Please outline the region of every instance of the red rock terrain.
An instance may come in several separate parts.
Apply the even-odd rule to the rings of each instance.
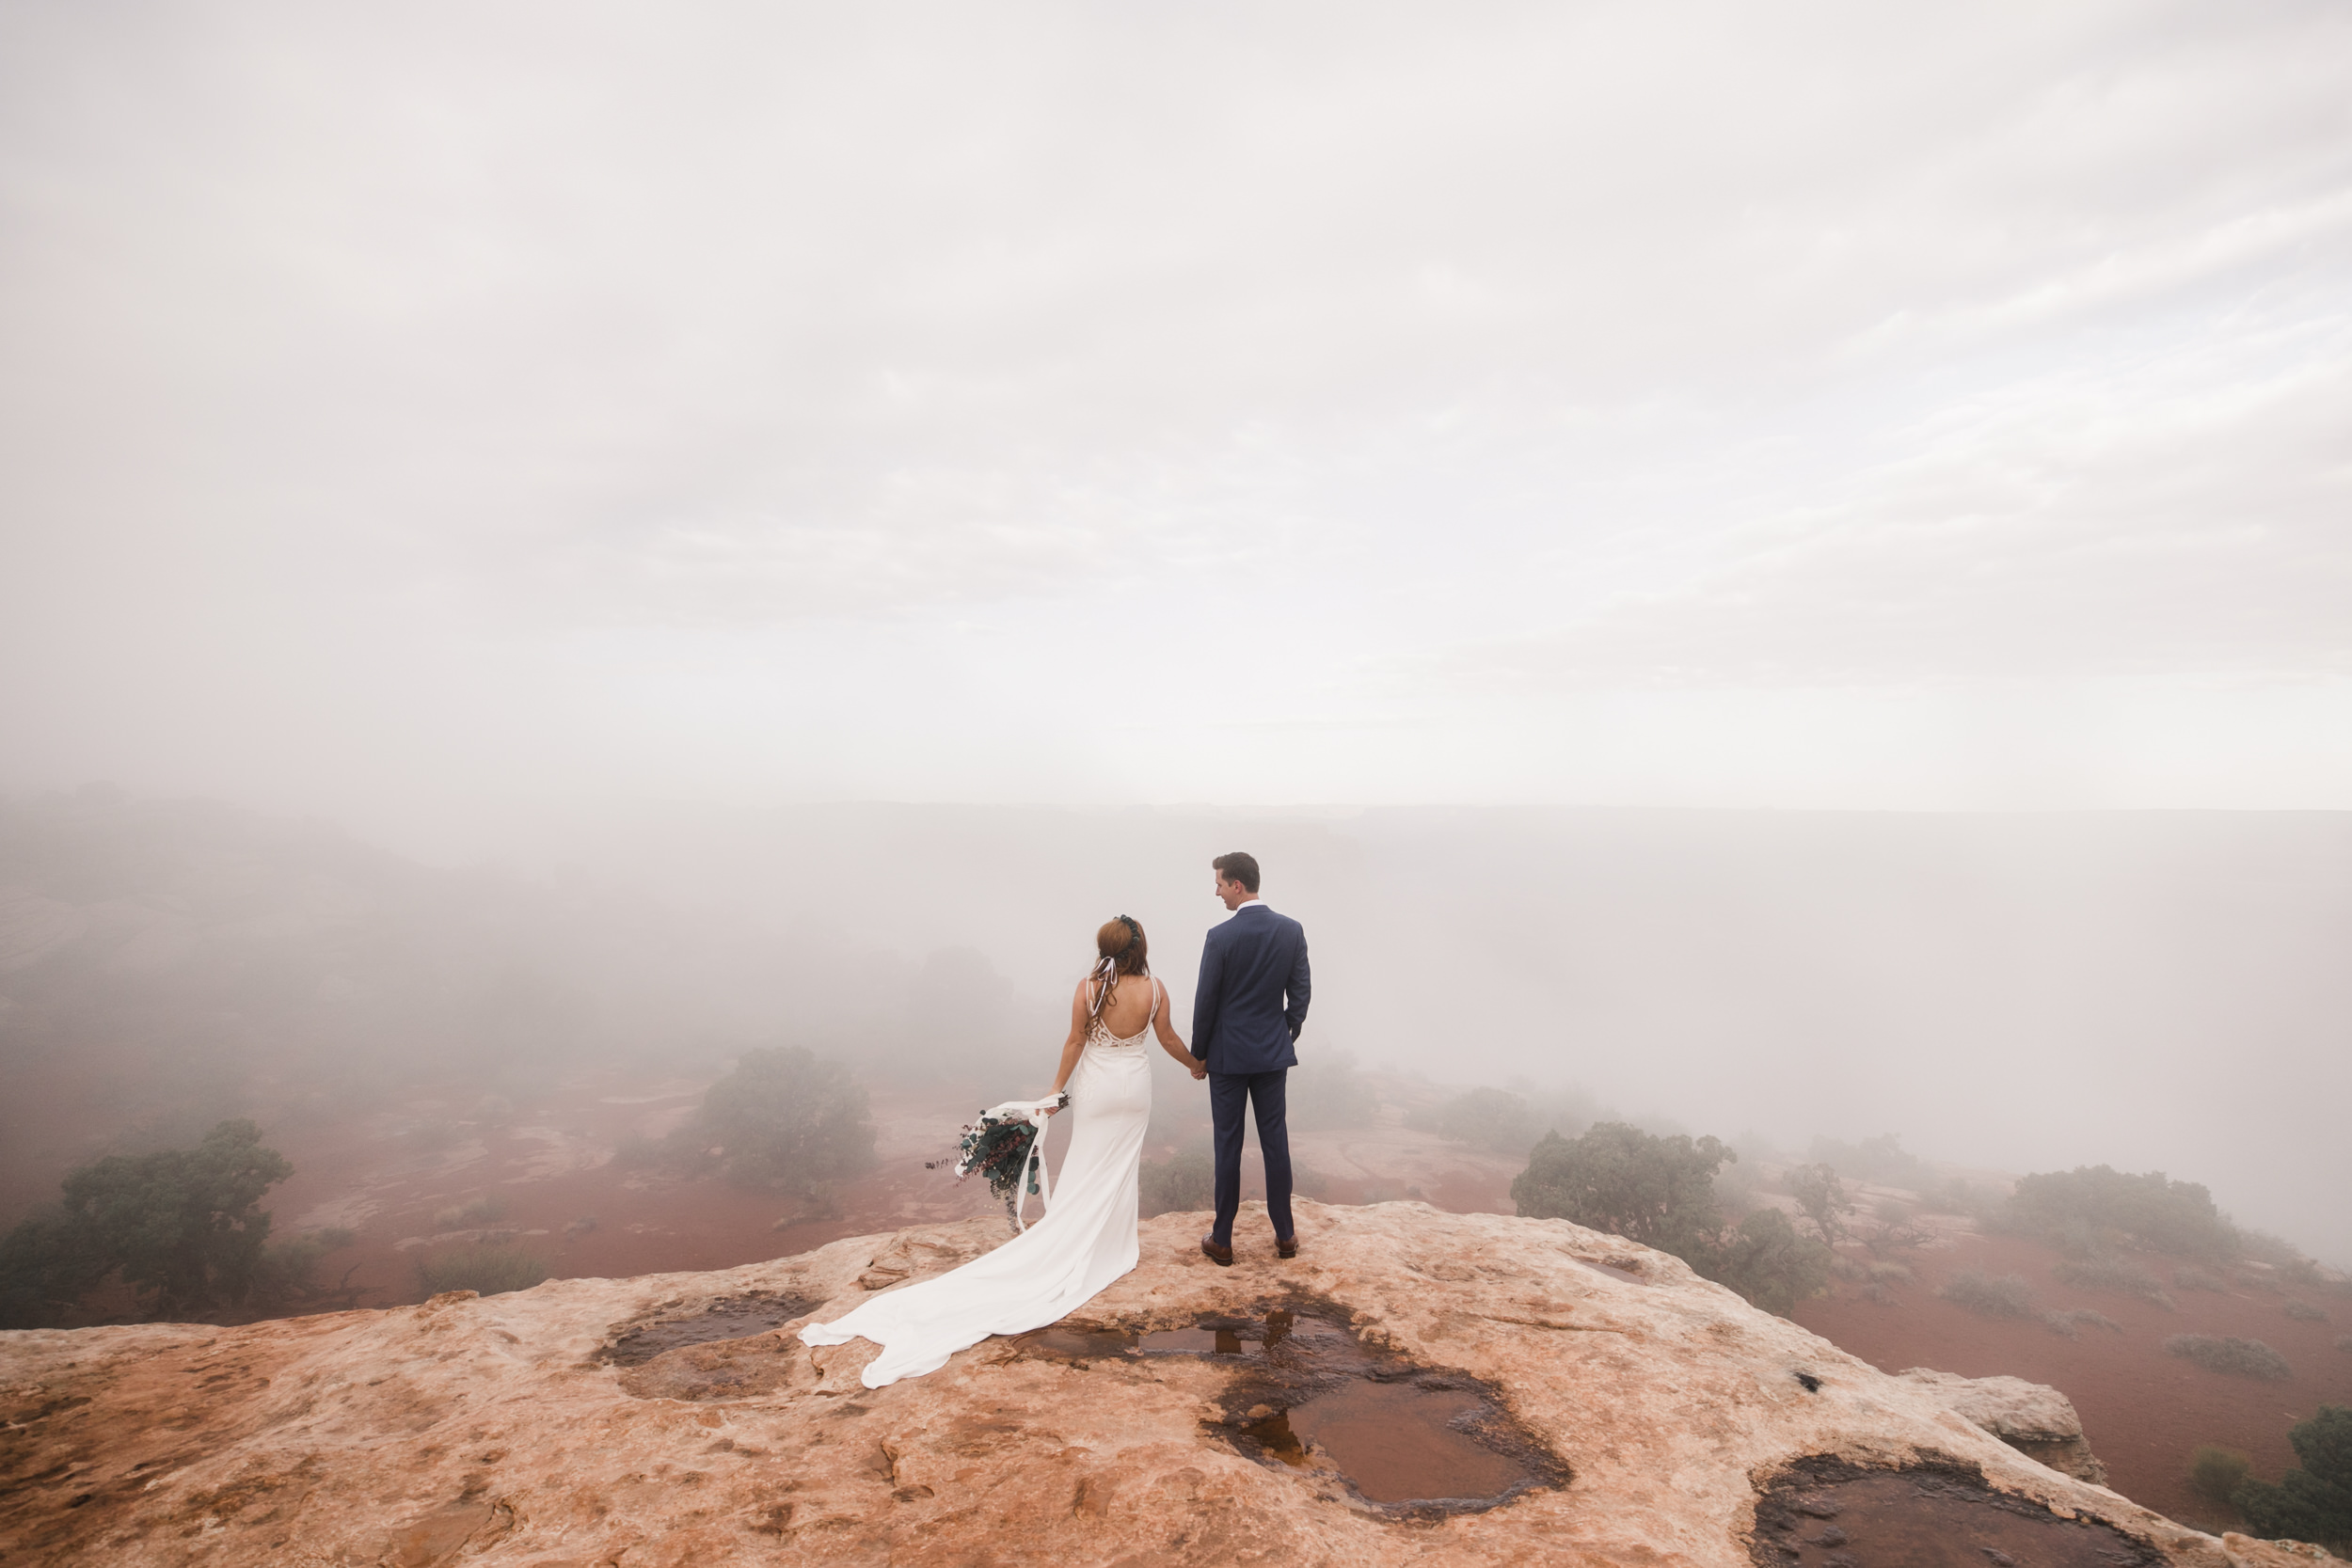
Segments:
[[[2010,1374],[2060,1388],[2079,1410],[2087,1436],[2118,1490],[2175,1517],[2214,1528],[2235,1527],[2237,1521],[2190,1491],[2185,1474],[2194,1449],[2206,1443],[2245,1450],[2268,1480],[2295,1463],[2287,1431],[2323,1403],[2352,1405],[2352,1354],[2334,1347],[2352,1328],[2352,1295],[2322,1290],[2263,1290],[2238,1284],[2227,1294],[2170,1288],[2171,1309],[2134,1296],[2069,1287],[2052,1275],[2061,1255],[2050,1247],[2010,1237],[1963,1235],[1952,1244],[1902,1255],[1916,1278],[1892,1287],[1893,1305],[1875,1305],[1850,1283],[1797,1307],[1798,1322],[1888,1371],[1922,1365],[1972,1377]],[[2119,1323],[2121,1333],[2085,1324],[2069,1339],[2035,1319],[1987,1318],[1940,1299],[1933,1292],[1954,1274],[1968,1268],[2026,1278],[2039,1309],[2090,1307]],[[2168,1336],[2191,1332],[2258,1339],[2283,1354],[2295,1375],[2285,1382],[2264,1382],[2210,1371],[2162,1351]],[[2329,1312],[2331,1321],[2300,1321],[2284,1312],[2287,1299],[2305,1299]],[[2159,1257],[2137,1260],[2169,1282],[2174,1266]]]
[[[1281,1263],[1261,1245],[1232,1270],[1213,1267],[1194,1249],[1195,1213],[1146,1222],[1142,1265],[1050,1334],[981,1342],[928,1377],[865,1389],[866,1343],[811,1351],[789,1330],[996,1245],[1006,1232],[993,1217],[838,1242],[813,1252],[725,1272],[551,1282],[524,1292],[254,1323],[42,1330],[0,1336],[8,1407],[0,1447],[0,1555],[23,1564],[531,1563],[542,1568],[764,1562],[1689,1564],[1982,1563],[2273,1568],[2303,1560],[2261,1544],[2201,1534],[2025,1456],[1963,1417],[1953,1388],[1898,1379],[1692,1275],[1679,1261],[1574,1226],[1391,1205],[1301,1208],[1302,1255]],[[1448,1434],[1443,1478],[1416,1490],[1416,1455],[1382,1439],[1416,1430]],[[683,1343],[687,1329],[714,1318],[732,1338]],[[758,1311],[788,1316],[777,1330],[740,1332]]]
[[[709,1180],[683,1181],[613,1162],[621,1141],[667,1132],[699,1101],[703,1080],[655,1082],[611,1073],[580,1078],[488,1123],[468,1119],[479,1098],[457,1090],[411,1098],[346,1117],[289,1117],[270,1135],[297,1171],[270,1199],[281,1234],[331,1224],[354,1227],[359,1240],[325,1271],[373,1289],[362,1304],[382,1306],[421,1300],[416,1259],[476,1239],[483,1226],[444,1233],[434,1216],[475,1198],[497,1197],[504,1212],[487,1227],[545,1259],[553,1277],[622,1277],[746,1265],[882,1229],[997,1213],[985,1189],[924,1166],[947,1152],[971,1099],[877,1092],[878,1165],[841,1187],[830,1216],[797,1217],[790,1203]],[[1923,1366],[1979,1378],[2008,1374],[2058,1387],[2073,1400],[2117,1489],[2171,1516],[2217,1528],[2237,1523],[2187,1489],[2187,1458],[2203,1442],[2242,1449],[2268,1478],[2294,1462],[2286,1431],[2323,1402],[2352,1403],[2352,1355],[2333,1347],[2352,1327],[2352,1298],[2308,1292],[2335,1321],[2300,1322],[2284,1314],[2284,1296],[2240,1287],[2228,1295],[2173,1290],[2174,1311],[2135,1298],[2064,1287],[2051,1277],[2055,1251],[1944,1221],[1939,1244],[1899,1255],[1916,1278],[1890,1286],[1891,1304],[1873,1303],[1850,1281],[1798,1307],[1798,1322],[1885,1371]],[[1296,1160],[1335,1201],[1417,1196],[1451,1212],[1509,1212],[1508,1182],[1518,1164],[1406,1130],[1392,1102],[1372,1128],[1299,1132]],[[2087,1325],[2069,1340],[2032,1320],[1984,1319],[1935,1297],[1953,1272],[1969,1267],[2026,1277],[2041,1307],[2091,1307],[2122,1326],[2120,1334]],[[2208,1371],[2162,1352],[2167,1335],[2191,1331],[2260,1338],[2284,1354],[2296,1374],[2288,1383],[2257,1383]],[[1172,1073],[1159,1090],[1179,1113],[1189,1108]],[[1200,1132],[1181,1116],[1168,1119],[1182,1141]],[[1253,1157],[1246,1165],[1248,1193],[1260,1193]],[[420,1129],[440,1131],[429,1147],[420,1147]],[[1410,1086],[1383,1084],[1391,1101]]]

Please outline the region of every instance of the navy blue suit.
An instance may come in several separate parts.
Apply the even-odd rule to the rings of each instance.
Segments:
[[[1244,1103],[1254,1111],[1266,1178],[1269,1218],[1279,1240],[1295,1235],[1291,1208],[1292,1175],[1285,1117],[1285,1073],[1296,1063],[1295,1041],[1303,1028],[1311,989],[1304,927],[1256,901],[1242,906],[1228,921],[1211,929],[1206,939],[1193,1010],[1194,1052],[1208,1067],[1215,1136],[1216,1204],[1215,1242],[1228,1247],[1239,1202]]]

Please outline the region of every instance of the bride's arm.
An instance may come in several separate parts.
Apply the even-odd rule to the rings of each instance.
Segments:
[[[1184,1041],[1175,1033],[1169,1021],[1166,989],[1160,986],[1159,1004],[1154,1015],[1156,1037],[1165,1051],[1197,1079],[1205,1076],[1205,1066],[1187,1050]],[[1156,978],[1152,984],[1159,986]]]
[[[1062,1049],[1059,1066],[1048,1097],[1063,1092],[1083,1051],[1089,1019],[1089,999],[1087,982],[1081,981],[1073,993],[1070,1032]]]

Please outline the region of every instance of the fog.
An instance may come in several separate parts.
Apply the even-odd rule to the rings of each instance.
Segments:
[[[1647,1122],[1781,1142],[1897,1132],[1926,1156],[2009,1170],[2104,1162],[2205,1181],[2239,1218],[2349,1262],[2352,883],[2352,10],[2328,4],[1640,7],[1129,8],[0,7],[0,1045],[12,1081],[1,1157],[20,1197],[93,1148],[179,1134],[207,1113],[611,1064],[710,1073],[748,1042],[799,1040],[892,1081],[1033,1088],[1095,924],[1139,918],[1186,1018],[1212,853],[1248,847],[1310,933],[1320,982],[1306,1048],[1440,1082],[1575,1085]]]
[[[2124,814],[1978,816],[1433,809],[1306,813],[850,806],[743,813],[646,811],[492,869],[437,872],[321,829],[205,805],[125,800],[103,790],[9,806],[0,847],[0,1039],[21,1093],[8,1117],[14,1176],[36,1189],[90,1149],[256,1109],[294,1117],[428,1082],[518,1092],[596,1065],[714,1075],[746,1044],[799,1043],[850,1063],[882,1094],[955,1084],[986,1100],[1042,1092],[1096,924],[1123,911],[1143,923],[1184,1029],[1201,936],[1223,911],[1209,895],[1211,855],[1246,846],[1266,864],[1265,896],[1308,927],[1317,986],[1304,1055],[1454,1084],[1580,1089],[1644,1122],[1803,1149],[1816,1133],[1851,1139],[1896,1132],[1920,1155],[1997,1172],[2107,1163],[2205,1182],[2237,1217],[2334,1259],[2352,1258],[2352,1160],[2335,1128],[2352,1084],[2344,1020],[2352,1014],[2352,824],[2340,815]]]
[[[2105,1162],[2207,1182],[2244,1223],[2280,1229],[2336,1259],[2352,1258],[2352,1155],[2331,1130],[2352,1092],[2352,821],[2341,815],[2090,814],[1975,816],[1409,809],[1289,815],[867,807],[644,821],[600,845],[620,864],[690,895],[734,899],[746,925],[818,923],[897,958],[904,980],[940,948],[971,948],[1015,988],[1035,1062],[1049,1057],[1095,923],[1120,911],[1144,922],[1183,1020],[1201,935],[1224,911],[1209,894],[1211,855],[1247,847],[1265,863],[1267,901],[1307,924],[1318,979],[1309,1048],[1443,1082],[1581,1085],[1626,1113],[1729,1138],[1747,1131],[1800,1150],[1815,1132],[1852,1138],[1894,1131],[1924,1156],[2014,1171]],[[962,1026],[954,996],[938,997],[937,1044],[951,1053]]]
[[[2333,4],[2085,4],[1887,8],[1872,5],[1216,8],[620,7],[8,6],[0,26],[0,784],[55,789],[92,779],[321,813],[434,852],[497,850],[485,816],[612,800],[1622,804],[1889,808],[2352,806],[2352,495],[2341,458],[2352,380],[2352,15]]]

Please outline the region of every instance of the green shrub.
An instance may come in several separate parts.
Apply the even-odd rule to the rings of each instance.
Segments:
[[[2213,1371],[2272,1381],[2287,1380],[2292,1371],[2283,1357],[2262,1341],[2193,1333],[2174,1335],[2164,1340],[2164,1350]]]
[[[1168,1212],[1189,1212],[1212,1210],[1215,1202],[1215,1174],[1213,1148],[1204,1142],[1181,1149],[1163,1162],[1144,1162],[1139,1168],[1141,1212],[1145,1218]]]
[[[271,1216],[258,1206],[267,1190],[292,1174],[293,1167],[278,1152],[262,1146],[254,1122],[239,1119],[219,1122],[196,1148],[105,1157],[65,1177],[60,1203],[20,1224],[0,1244],[0,1320],[20,1327],[57,1323],[93,1288],[116,1274],[135,1291],[143,1311],[151,1318],[187,1317],[225,1303],[241,1305],[262,1280]]]
[[[2289,1436],[2301,1465],[2287,1472],[2276,1485],[2249,1479],[2233,1491],[2231,1499],[2258,1535],[2267,1538],[2309,1541],[2340,1549],[2352,1544],[2352,1408],[2323,1404],[2314,1417],[2292,1427]]]
[[[691,1158],[693,1150],[716,1148],[718,1167],[730,1181],[741,1186],[800,1194],[871,1167],[875,1136],[866,1093],[839,1063],[820,1059],[804,1048],[791,1047],[746,1051],[728,1076],[710,1086],[698,1115],[673,1145]]]
[[[2322,1308],[2312,1304],[2290,1298],[2283,1303],[2282,1309],[2288,1317],[2303,1321],[2328,1322],[2328,1314]]]
[[[1704,1256],[1720,1227],[1711,1191],[1717,1168],[1737,1157],[1716,1138],[1658,1137],[1623,1122],[1604,1122],[1573,1140],[1549,1132],[1530,1152],[1529,1164],[1510,1188],[1518,1215],[1542,1218],[1559,1217],[1689,1259]]]
[[[1872,1281],[1882,1283],[1911,1283],[1914,1277],[1913,1271],[1903,1263],[1889,1261],[1875,1261],[1867,1265],[1867,1275]]]
[[[1824,1243],[1834,1244],[1847,1230],[1841,1215],[1850,1207],[1848,1197],[1836,1170],[1825,1163],[1792,1166],[1785,1172],[1781,1180],[1785,1190],[1792,1196]]]
[[[421,1285],[427,1296],[452,1291],[472,1290],[485,1296],[532,1288],[546,1279],[548,1272],[541,1259],[517,1246],[478,1245],[455,1248],[418,1259],[417,1270]]]
[[[505,1216],[506,1205],[501,1195],[484,1195],[437,1211],[433,1217],[433,1227],[437,1231],[481,1227]]]
[[[2251,1463],[2248,1455],[2240,1451],[2212,1445],[2204,1445],[2196,1449],[2189,1467],[2189,1485],[2199,1496],[2217,1506],[2230,1507],[2233,1495],[2250,1476]]]
[[[1799,1234],[1782,1211],[1767,1206],[1752,1212],[1695,1258],[1686,1259],[1704,1276],[1729,1287],[1756,1307],[1779,1316],[1788,1316],[1797,1302],[1820,1293],[1828,1277],[1831,1249],[1821,1242]]]
[[[1519,1215],[1561,1219],[1629,1238],[1679,1257],[1704,1276],[1728,1286],[1759,1307],[1786,1316],[1796,1302],[1819,1292],[1829,1276],[1835,1255],[1822,1242],[1800,1235],[1779,1209],[1758,1208],[1726,1229],[1712,1196],[1718,1169],[1737,1157],[1715,1137],[1659,1136],[1620,1122],[1602,1122],[1572,1140],[1551,1132],[1530,1152],[1528,1166],[1512,1182],[1511,1192]]]
[[[2054,1332],[2070,1338],[2075,1338],[2081,1326],[2088,1325],[2104,1328],[2119,1334],[2122,1332],[2122,1325],[2095,1310],[2087,1308],[2048,1310],[2041,1314],[2041,1321]]]
[[[2064,1260],[2053,1267],[2053,1275],[2061,1282],[2087,1289],[2136,1295],[2171,1311],[2176,1306],[2154,1275],[2128,1259],[2106,1257],[2078,1261]]]
[[[2214,1271],[2191,1264],[2183,1264],[2173,1271],[2173,1285],[2179,1289],[2221,1293],[2226,1293],[2229,1288],[2228,1280]]]
[[[52,1205],[19,1224],[0,1241],[0,1329],[23,1329],[61,1325],[79,1304],[81,1296],[103,1277],[104,1271],[87,1235],[69,1223],[62,1205]]]
[[[373,1293],[373,1287],[351,1287],[349,1269],[339,1285],[324,1286],[318,1279],[318,1268],[327,1255],[347,1248],[356,1239],[356,1232],[346,1227],[330,1227],[310,1231],[265,1248],[254,1283],[253,1297],[273,1307],[317,1306],[333,1303],[356,1307],[358,1296]]]
[[[2014,1274],[1994,1277],[1976,1268],[1958,1272],[1935,1292],[1939,1297],[1983,1316],[2023,1318],[2032,1314],[2030,1289],[2024,1278]]]
[[[2107,1236],[2124,1237],[2169,1255],[2221,1261],[2237,1254],[2240,1236],[2216,1208],[2205,1186],[2169,1180],[2161,1171],[2134,1176],[2102,1165],[2065,1172],[2038,1173],[2022,1178],[2003,1211],[2004,1226],[2019,1233],[2039,1236],[2065,1244],[2072,1236],[2079,1246]]]

